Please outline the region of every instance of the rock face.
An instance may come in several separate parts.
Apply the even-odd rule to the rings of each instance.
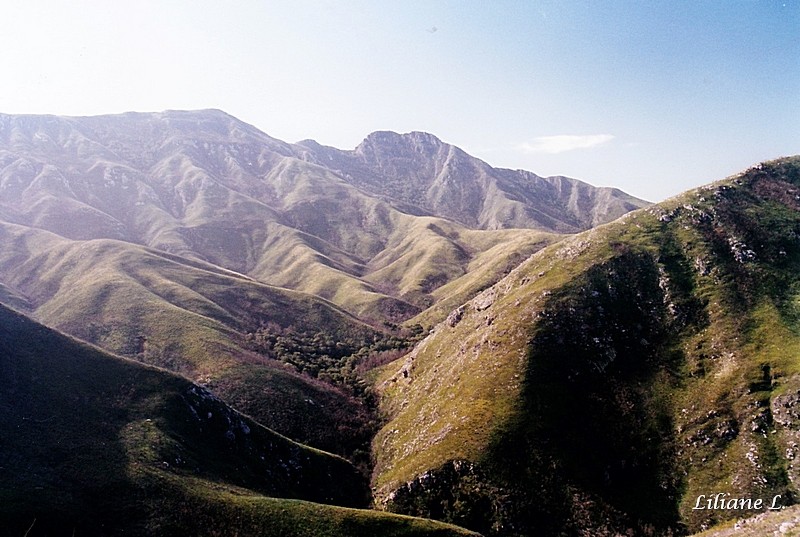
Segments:
[[[800,371],[800,335],[797,331],[800,260],[800,156],[760,165],[733,178],[631,214],[612,224],[569,238],[538,252],[489,289],[457,309],[393,369],[377,381],[389,420],[374,441],[377,462],[373,485],[378,501],[392,511],[436,516],[493,535],[673,535],[699,531],[721,521],[758,512],[692,508],[700,495],[720,492],[732,497],[796,500]]]
[[[297,144],[309,150],[304,158],[336,170],[349,182],[371,193],[382,196],[402,210],[447,217],[469,227],[481,229],[530,228],[563,233],[574,233],[615,219],[629,211],[646,206],[644,202],[615,189],[593,187],[580,181],[560,176],[542,178],[530,172],[495,168],[428,133],[414,132],[404,134],[383,131],[370,134],[354,151],[342,151],[310,142]]]

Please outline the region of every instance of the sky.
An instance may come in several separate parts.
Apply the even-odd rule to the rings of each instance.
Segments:
[[[101,1],[9,0],[0,6],[0,74],[0,113],[78,115],[218,108],[287,143],[307,139],[349,150],[374,130],[428,131],[497,167],[529,170],[539,175],[568,175],[598,186],[614,186],[647,200],[659,201],[687,189],[726,177],[763,160],[800,153],[800,0],[541,0],[513,1],[379,0]]]

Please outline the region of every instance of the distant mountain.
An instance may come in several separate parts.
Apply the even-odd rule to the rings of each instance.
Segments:
[[[699,531],[716,523],[757,514],[760,510],[693,509],[699,496],[720,492],[734,498],[780,498],[785,507],[796,502],[800,475],[795,460],[800,439],[800,328],[800,156],[759,165],[741,174],[630,214],[615,222],[565,239],[534,254],[500,281],[457,309],[407,356],[385,367],[375,380],[389,419],[374,441],[376,500],[391,511],[445,519],[490,535],[672,535]]]
[[[645,202],[612,188],[597,188],[580,181],[560,176],[543,178],[526,171],[494,168],[454,146],[444,143],[435,136],[424,132],[401,134],[386,131],[371,133],[354,151],[343,151],[308,141],[296,144],[308,150],[302,157],[311,162],[334,170],[350,183],[365,191],[383,198],[402,211],[420,215],[433,215],[451,219],[473,229],[529,228],[558,233],[574,233],[615,219],[630,211],[646,206]]]
[[[204,389],[170,373],[109,355],[50,330],[0,305],[0,487],[1,535],[187,535],[253,534],[266,535],[336,535],[467,535],[453,527],[331,506],[365,506],[367,501],[367,487],[353,467],[342,459],[293,443],[229,408]]]
[[[359,317],[376,322],[403,320],[434,304],[434,289],[470,271],[478,254],[510,238],[510,234],[476,230],[516,227],[537,230],[513,232],[518,250],[527,255],[542,245],[547,233],[573,232],[613,219],[644,203],[611,189],[596,189],[577,181],[495,169],[432,136],[415,133],[403,136],[379,133],[370,136],[354,153],[309,144],[293,145],[276,140],[222,112],[212,110],[79,118],[0,115],[0,219],[15,224],[44,229],[74,240],[115,239],[151,247],[189,259],[206,261],[264,282],[310,293],[331,301]]]

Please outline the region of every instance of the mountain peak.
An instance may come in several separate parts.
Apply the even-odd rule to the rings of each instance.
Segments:
[[[389,130],[379,130],[371,133],[365,138],[364,142],[391,142],[407,140],[408,141],[424,141],[429,143],[442,144],[443,142],[437,137],[430,133],[422,131],[412,131],[405,133],[399,133]]]
[[[304,150],[303,159],[332,166],[349,182],[360,188],[392,200],[405,211],[416,208],[414,214],[430,214],[446,217],[473,228],[486,229],[513,228],[529,228],[559,232],[576,232],[614,219],[629,211],[649,204],[620,192],[597,188],[577,180],[559,177],[542,179],[531,172],[520,170],[515,171],[496,168],[427,132],[413,131],[402,134],[392,131],[377,131],[370,134],[352,151],[341,151],[305,142],[300,143]]]
[[[363,154],[374,148],[389,149],[407,149],[405,150],[437,149],[447,144],[444,143],[434,135],[426,132],[416,131],[401,134],[393,131],[375,131],[367,136],[355,150],[359,154]]]

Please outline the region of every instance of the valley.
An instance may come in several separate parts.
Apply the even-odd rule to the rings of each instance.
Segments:
[[[698,495],[721,489],[736,495],[797,497],[794,456],[798,439],[797,270],[800,254],[800,162],[797,157],[775,160],[653,206],[613,188],[598,188],[574,179],[492,167],[428,133],[373,132],[354,150],[279,141],[219,110],[90,117],[0,115],[0,369],[3,378],[0,489],[8,535],[46,535],[69,525],[88,535],[198,534],[325,535],[688,535],[730,519],[725,511],[691,509]]]

